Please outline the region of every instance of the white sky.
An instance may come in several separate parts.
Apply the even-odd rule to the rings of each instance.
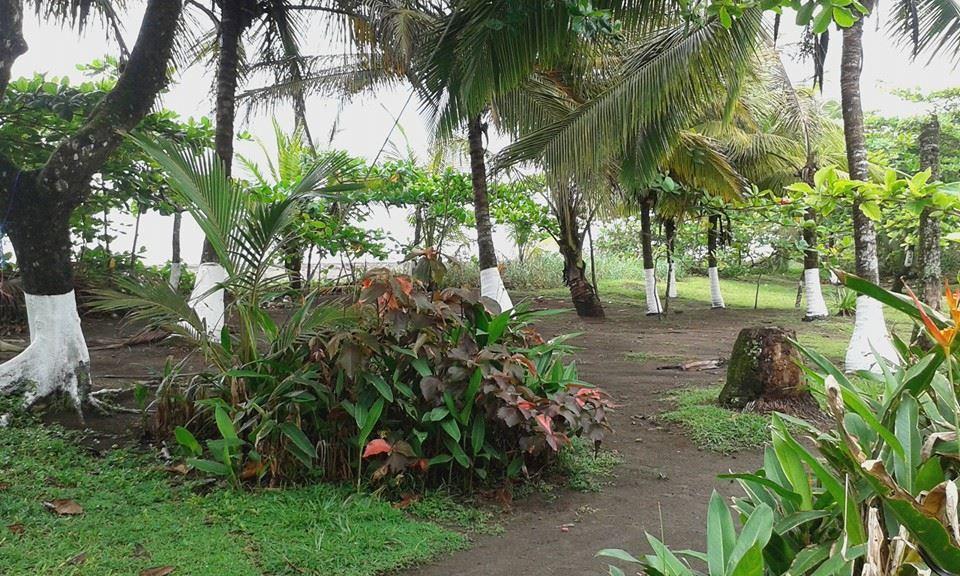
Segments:
[[[883,30],[889,5],[882,3],[878,15],[868,21],[865,37],[865,59],[862,82],[864,108],[888,115],[908,115],[920,112],[915,105],[906,103],[890,93],[893,89],[920,88],[926,91],[960,85],[960,73],[944,60],[925,66],[925,61],[911,62],[908,51],[896,47]],[[323,147],[336,120],[338,129],[330,145],[371,160],[376,156],[407,96],[405,89],[376,94],[343,107],[338,116],[339,102],[318,98],[311,98],[307,104],[309,126],[319,146]],[[83,36],[39,22],[33,15],[26,18],[24,34],[31,49],[17,61],[13,71],[14,78],[40,72],[53,76],[79,77],[76,66],[118,51],[114,44],[105,40],[102,29],[92,25]],[[163,100],[164,106],[186,117],[212,114],[212,76],[198,67],[184,72]],[[170,220],[156,215],[144,218],[140,236],[148,247],[147,262],[160,263],[169,258]],[[427,128],[417,109],[417,102],[414,98],[399,119],[407,140],[396,131],[392,139],[401,149],[408,145],[423,155],[429,140]],[[279,110],[254,117],[247,124],[240,113],[237,130],[246,130],[269,144],[272,138],[272,117],[292,129],[292,112]],[[841,40],[839,32],[833,30],[823,94],[826,99],[839,99],[839,64]],[[395,236],[404,236],[410,233],[403,214],[395,210],[392,214],[378,212],[372,224],[383,227]],[[195,263],[199,258],[201,234],[194,224],[185,222],[183,244],[185,261]],[[791,14],[784,15],[779,44],[789,54],[800,35]],[[812,68],[809,62],[798,62],[786,57],[789,72],[795,83],[809,82]],[[126,16],[125,40],[132,47],[143,11],[139,7]],[[304,50],[306,54],[329,53],[328,45],[318,32],[317,41],[308,43]],[[253,158],[259,158],[258,148],[250,142],[237,142],[237,152]],[[509,242],[503,231],[499,231],[496,238],[498,249],[510,254]],[[117,250],[129,250],[128,235],[116,243]],[[494,138],[491,147],[495,149],[503,145],[503,140]]]

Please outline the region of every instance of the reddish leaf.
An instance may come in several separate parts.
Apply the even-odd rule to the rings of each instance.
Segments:
[[[8,530],[12,533],[18,535],[22,535],[25,531],[25,527],[19,523],[14,523],[16,524],[11,524],[7,526]]]
[[[391,451],[391,445],[385,440],[377,438],[371,441],[366,446],[362,456],[364,459],[382,454],[389,454]]]
[[[81,565],[85,563],[86,557],[86,553],[79,553],[68,560],[66,563],[70,565]]]
[[[150,568],[143,570],[139,573],[139,576],[167,576],[175,571],[175,567],[171,566],[163,566],[157,567]]]
[[[51,501],[43,502],[43,505],[48,509],[58,515],[63,516],[83,515],[84,509],[76,502],[70,499],[56,499]]]
[[[552,429],[552,422],[550,418],[543,414],[538,414],[535,418],[540,425],[546,432],[549,436],[553,434]]]

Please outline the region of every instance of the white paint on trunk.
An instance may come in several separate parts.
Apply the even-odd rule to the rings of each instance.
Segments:
[[[671,266],[669,272],[669,278],[668,297],[672,299],[678,297],[678,290],[677,286],[676,277],[675,267]]]
[[[502,312],[512,310],[513,304],[511,299],[504,285],[498,267],[492,267],[480,271],[480,292],[482,297],[490,298],[498,303]]]
[[[840,284],[840,282],[839,278],[833,269],[832,268],[829,272],[829,282],[830,284],[835,286]]]
[[[725,308],[725,304],[721,293],[718,269],[715,267],[708,268],[708,273],[710,285],[712,308]]]
[[[863,370],[867,370],[877,373],[882,372],[876,358],[875,352],[885,359],[889,363],[895,365],[899,364],[898,355],[888,335],[882,304],[868,296],[857,296],[855,324],[853,333],[845,357],[845,370],[849,373]]]
[[[79,409],[82,394],[87,393],[90,381],[90,360],[77,309],[74,290],[65,294],[55,295],[37,295],[25,294],[30,336],[30,345],[14,358],[0,365],[0,393],[15,393],[23,391],[25,395],[25,404],[29,405],[42,398],[61,392],[67,394]]]
[[[214,338],[219,338],[224,322],[224,290],[218,286],[227,280],[226,270],[218,263],[201,263],[198,268],[194,287],[190,297],[190,304],[204,325],[208,336]]]
[[[179,288],[182,271],[182,262],[173,262],[170,266],[169,284],[174,291],[177,291]]]
[[[811,319],[824,318],[829,316],[829,312],[822,293],[819,268],[813,268],[804,270],[804,294],[807,304],[806,318]]]
[[[644,269],[646,296],[647,310],[647,315],[657,315],[662,312],[662,308],[657,291],[656,282],[656,276],[655,269]]]

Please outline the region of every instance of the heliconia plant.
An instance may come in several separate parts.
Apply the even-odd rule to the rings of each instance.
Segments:
[[[960,320],[960,301],[947,285],[947,312],[941,314],[912,296],[899,295],[852,275],[840,275],[844,286],[912,317],[926,332],[934,344],[929,350],[897,339],[899,366],[877,358],[880,374],[865,372],[850,378],[817,351],[802,348],[813,367],[804,370],[825,411],[827,426],[780,414],[771,416],[771,441],[764,453],[764,468],[754,473],[730,474],[721,477],[737,481],[745,494],[726,504],[715,494],[708,506],[707,553],[673,553],[654,537],[647,536],[654,553],[639,560],[622,551],[601,551],[602,557],[639,564],[647,575],[721,574],[820,575],[845,574],[881,576],[960,573],[960,494],[955,480],[960,469],[960,443],[957,432],[960,409],[957,398],[958,346],[955,336]],[[731,551],[760,545],[749,563],[730,565]],[[772,524],[768,537],[740,543],[750,528],[763,527]],[[728,507],[739,514],[743,529],[738,536],[726,519]],[[692,567],[698,560],[707,565],[707,572]],[[612,565],[611,575],[625,573]]]

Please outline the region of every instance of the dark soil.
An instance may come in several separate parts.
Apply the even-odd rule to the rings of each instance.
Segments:
[[[607,304],[607,320],[580,320],[573,313],[547,319],[539,326],[546,336],[582,331],[574,343],[583,348],[576,355],[582,378],[607,390],[619,406],[611,418],[615,433],[609,436],[603,448],[619,451],[624,460],[608,483],[599,493],[582,493],[564,490],[514,501],[502,520],[505,531],[500,535],[478,536],[472,547],[435,563],[404,572],[404,576],[491,576],[536,575],[575,576],[606,573],[605,563],[593,556],[602,548],[623,548],[637,555],[648,551],[644,534],[649,531],[677,549],[704,548],[706,506],[712,489],[735,495],[738,487],[715,477],[729,471],[753,471],[761,465],[760,453],[748,453],[726,456],[697,449],[679,430],[658,423],[656,417],[664,408],[663,393],[682,387],[715,384],[724,380],[724,368],[697,373],[655,369],[661,366],[728,356],[740,328],[784,320],[784,311],[712,310],[700,302],[673,302],[682,313],[671,312],[669,318],[646,317],[643,308],[624,304]],[[117,402],[132,407],[135,383],[156,383],[168,357],[179,360],[191,351],[168,343],[105,349],[135,332],[132,328],[119,333],[117,318],[85,317],[83,326],[92,347],[91,356],[96,388],[124,388]],[[65,426],[90,430],[93,444],[101,449],[144,442],[144,419],[138,414],[118,413],[106,416],[88,414],[85,423],[66,413],[55,418]],[[569,300],[547,300],[539,303],[545,307],[570,308]]]

